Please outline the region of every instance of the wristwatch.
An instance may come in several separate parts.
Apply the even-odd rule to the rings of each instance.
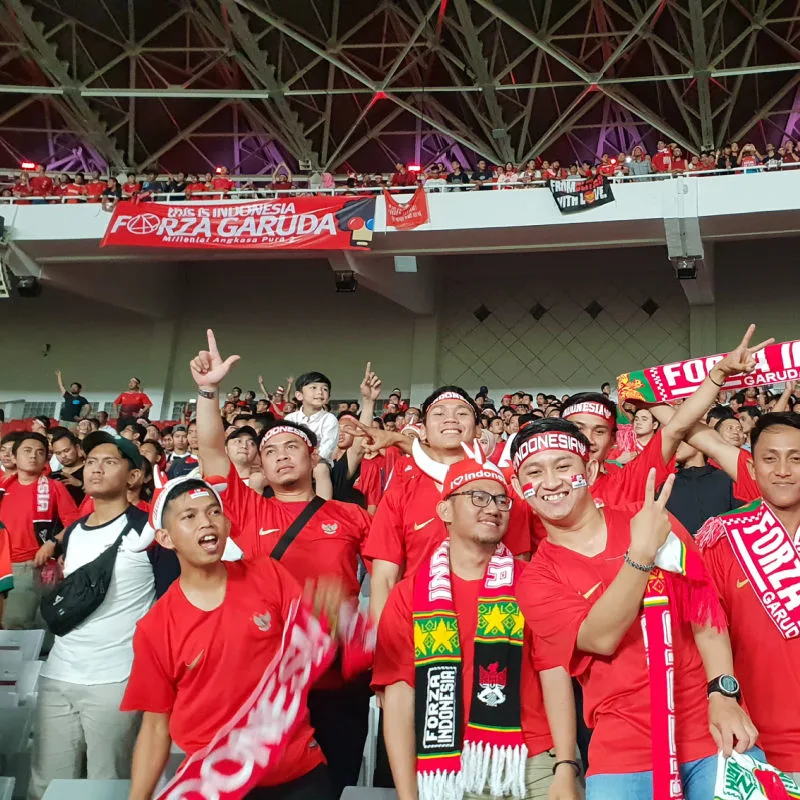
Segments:
[[[218,393],[216,390],[207,390],[199,387],[198,392],[201,397],[208,399],[213,399],[217,397]]]
[[[727,674],[723,674],[709,682],[707,686],[707,693],[709,697],[713,693],[718,692],[726,697],[737,699],[737,702],[741,700],[741,693],[739,681],[734,676]]]

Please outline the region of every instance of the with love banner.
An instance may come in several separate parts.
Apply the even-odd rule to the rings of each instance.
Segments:
[[[101,245],[177,248],[234,249],[348,250],[370,248],[374,229],[375,197],[360,198],[315,196],[282,198],[231,203],[160,203],[124,201],[117,203]]]
[[[624,374],[618,377],[618,394],[620,401],[633,400],[649,403],[669,402],[690,396],[705,379],[712,368],[724,358],[724,354],[673,363]],[[800,379],[800,340],[769,345],[755,354],[756,366],[751,373],[732,376],[726,380],[721,389],[737,391],[747,388],[786,382]]]
[[[426,193],[421,185],[415,191],[410,201],[403,203],[399,202],[384,188],[384,196],[386,211],[386,226],[401,230],[410,230],[430,221],[430,217]]]
[[[604,176],[597,176],[592,178],[578,181],[562,180],[550,180],[549,184],[552,195],[561,212],[567,214],[585,210],[589,208],[603,205],[614,201],[614,196],[608,179]]]

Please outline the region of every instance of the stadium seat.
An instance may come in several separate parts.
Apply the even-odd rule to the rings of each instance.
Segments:
[[[37,693],[38,682],[44,662],[38,660],[23,662],[21,671],[17,680],[16,689],[19,701],[19,705],[35,705]]]
[[[375,788],[367,787],[346,787],[341,797],[341,800],[397,800],[398,795],[394,789]]]
[[[0,777],[0,800],[12,800],[15,783],[15,779],[10,777]]]
[[[22,661],[35,661],[39,658],[45,634],[45,630],[0,630],[0,652],[5,651],[18,649],[22,651]]]
[[[127,800],[131,782],[127,780],[72,780],[56,779],[51,782],[41,800],[102,800]]]
[[[32,707],[5,708],[0,715],[0,755],[7,756],[13,756],[27,750],[33,722],[34,711]]]

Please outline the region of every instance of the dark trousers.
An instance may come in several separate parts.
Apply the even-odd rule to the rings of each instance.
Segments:
[[[575,699],[577,731],[577,743],[584,769],[584,775],[589,767],[589,745],[592,731],[586,725],[583,712],[583,695],[582,688],[577,680],[573,678],[573,688]]]
[[[256,787],[250,790],[244,800],[332,800],[339,795],[334,795],[331,786],[327,769],[324,765],[320,765],[305,775],[293,781],[276,786],[268,787]]]
[[[364,676],[336,690],[317,689],[310,692],[308,700],[311,724],[315,731],[315,737],[328,763],[328,771],[335,799],[339,797],[345,787],[357,785],[368,729],[368,722],[370,693],[368,676]]]

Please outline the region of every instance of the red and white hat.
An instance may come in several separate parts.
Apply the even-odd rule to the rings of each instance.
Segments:
[[[472,450],[467,445],[462,444],[466,454],[466,458],[449,466],[443,485],[442,499],[446,499],[454,493],[469,483],[480,480],[492,480],[499,484],[504,490],[508,490],[508,484],[502,471],[492,462],[485,459],[479,445],[476,441]]]

